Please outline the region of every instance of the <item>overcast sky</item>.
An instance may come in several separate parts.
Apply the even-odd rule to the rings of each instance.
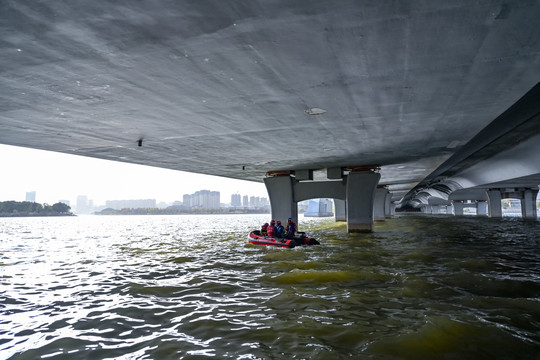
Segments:
[[[0,201],[14,200],[24,202],[27,192],[36,190],[36,202],[52,204],[62,200],[69,200],[73,206],[78,195],[85,195],[97,205],[102,205],[107,200],[154,199],[158,202],[172,202],[176,200],[182,201],[183,194],[190,194],[200,190],[221,191],[221,203],[230,203],[231,194],[238,193],[242,195],[268,197],[263,183],[250,182],[137,165],[31,149],[4,145],[0,145]]]

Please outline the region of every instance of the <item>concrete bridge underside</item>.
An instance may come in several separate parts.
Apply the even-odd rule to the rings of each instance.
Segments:
[[[350,231],[370,230],[374,218],[387,216],[373,210],[382,199],[403,208],[423,207],[439,202],[448,204],[452,193],[469,189],[496,196],[511,193],[525,198],[540,185],[540,33],[538,29],[540,1],[456,1],[422,2],[296,0],[292,1],[240,1],[202,0],[180,1],[34,1],[0,1],[0,143],[267,183],[276,217],[296,216],[293,204],[309,194],[339,199],[339,214],[348,221]]]

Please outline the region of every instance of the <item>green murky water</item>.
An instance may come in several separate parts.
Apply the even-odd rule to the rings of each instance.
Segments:
[[[321,241],[321,246],[289,248],[270,248],[247,244],[247,233],[269,219],[265,215],[232,216],[157,216],[0,219],[0,359],[376,359],[537,359],[540,355],[540,224],[513,219],[493,220],[488,218],[429,216],[401,216],[376,224],[374,234],[347,234],[345,224],[328,219],[301,219],[300,227]]]

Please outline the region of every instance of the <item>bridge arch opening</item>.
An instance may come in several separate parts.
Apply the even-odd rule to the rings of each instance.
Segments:
[[[327,198],[312,198],[314,199],[305,200],[298,203],[298,213],[303,213],[305,217],[334,217],[334,200]]]
[[[501,203],[502,211],[502,215],[506,217],[521,217],[522,215],[522,207],[521,200],[516,198],[509,197],[501,199]]]

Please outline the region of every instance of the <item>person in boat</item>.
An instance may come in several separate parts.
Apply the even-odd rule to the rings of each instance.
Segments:
[[[269,227],[268,225],[267,233],[269,237],[275,237],[276,235],[275,220],[271,220]]]
[[[266,236],[267,234],[267,230],[269,225],[270,224],[266,223],[262,225],[261,230],[261,235]]]
[[[281,221],[278,220],[276,223],[276,237],[279,238],[283,238],[285,235],[285,229],[283,225],[282,226]]]
[[[285,237],[285,238],[289,239],[293,239],[295,237],[296,233],[296,224],[292,221],[292,217],[288,219],[287,229],[287,233]]]

